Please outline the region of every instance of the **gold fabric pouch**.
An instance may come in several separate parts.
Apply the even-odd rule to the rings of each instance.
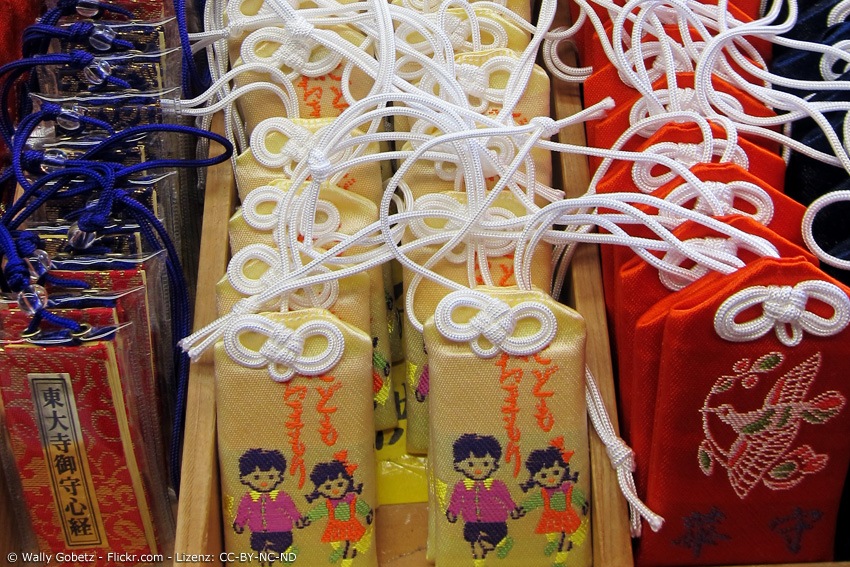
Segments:
[[[375,567],[374,510],[376,508],[374,430],[370,422],[361,418],[372,410],[371,368],[372,348],[369,336],[321,309],[250,316],[252,329],[233,332],[215,346],[218,449],[226,552],[254,554],[253,565],[267,564],[271,558],[285,563]],[[325,360],[332,349],[336,354],[329,361],[333,365],[327,371],[314,367],[307,375],[298,367],[311,367],[310,359]],[[244,359],[243,365],[231,358],[229,351]],[[290,368],[281,353],[292,353]],[[272,377],[290,379],[281,383]],[[258,554],[266,553],[266,564]]]
[[[420,11],[424,13],[433,13],[438,12],[441,5],[440,0],[393,0],[393,4],[406,6]],[[506,7],[527,21],[531,21],[531,3],[526,0],[507,0],[497,2]],[[471,5],[475,6],[474,0]]]
[[[479,51],[497,49],[508,49],[519,54],[529,45],[530,34],[510,20],[493,10],[476,6],[473,2],[472,6],[480,29],[481,43]],[[455,54],[472,52],[476,49],[472,42],[469,18],[466,10],[459,8],[448,8],[445,29],[451,39]],[[421,65],[412,61],[399,66],[399,71],[414,84],[418,84],[418,78],[414,78],[424,71]],[[399,26],[398,34],[414,46],[425,43],[422,36],[408,27]],[[407,116],[395,116],[393,126],[395,131],[410,131],[410,124]]]
[[[589,565],[593,562],[590,536],[590,466],[585,395],[585,323],[579,314],[539,291],[525,291],[514,288],[479,287],[490,299],[439,306],[436,315],[425,324],[424,337],[429,353],[432,404],[430,409],[431,455],[435,509],[434,555],[438,566],[499,564],[508,567]],[[451,340],[440,331],[461,332]],[[506,316],[513,324],[503,328]],[[474,423],[467,418],[474,413]]]
[[[470,105],[484,114],[494,116],[498,114],[502,107],[503,94],[499,94],[506,86],[514,65],[519,58],[513,50],[507,48],[458,54],[455,58],[457,75],[463,78],[462,84],[467,92]],[[425,194],[457,189],[454,177],[457,165],[447,162],[437,162],[421,159],[404,174],[404,180],[410,188],[415,199]],[[550,81],[546,72],[540,66],[535,66],[523,95],[512,113],[514,123],[521,125],[527,124],[533,117],[550,115]],[[540,148],[533,148],[530,153],[534,163],[534,176],[537,182],[549,186],[552,182],[552,167],[550,151]],[[499,146],[492,143],[487,148],[498,153],[502,162],[510,162]],[[419,86],[430,91],[436,88],[424,77]],[[488,188],[492,187],[499,178],[492,176],[487,178]],[[407,142],[402,145],[402,150],[411,151],[416,148]],[[423,127],[417,122],[410,125],[412,131],[416,132]],[[483,92],[493,100],[483,99],[475,95]],[[429,125],[423,133],[434,134]],[[524,173],[527,169],[522,165],[519,171]]]
[[[428,451],[428,418],[429,374],[428,355],[422,334],[413,326],[408,318],[404,316],[402,337],[405,350],[408,395],[406,403],[407,417],[407,449],[409,453],[422,454]],[[417,289],[414,302],[416,318],[422,323],[433,315],[437,305],[451,290],[431,280],[423,279]],[[531,277],[531,284],[546,290],[551,284],[551,246],[543,243],[536,248]],[[493,281],[498,287],[516,285],[513,267],[513,254],[488,258],[488,262]],[[455,263],[444,257],[434,265],[431,270],[462,285],[469,285],[466,262]],[[501,193],[492,206],[509,211],[518,216],[525,214],[525,207],[510,193]],[[421,266],[439,250],[438,246],[427,246],[411,252],[408,256]],[[443,194],[462,205],[466,205],[466,193],[446,192]],[[415,273],[405,268],[403,272],[405,294],[409,288]],[[434,229],[440,229],[446,222],[435,218],[425,221]],[[404,236],[405,244],[415,239],[414,234],[409,229]],[[478,270],[476,285],[486,283]]]

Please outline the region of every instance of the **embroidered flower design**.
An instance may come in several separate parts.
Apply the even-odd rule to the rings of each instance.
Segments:
[[[806,475],[816,474],[825,468],[828,462],[828,455],[816,453],[810,445],[804,445],[794,448],[793,444],[803,424],[821,425],[839,414],[846,404],[846,398],[838,391],[828,391],[809,399],[805,399],[821,367],[822,355],[817,353],[789,371],[775,382],[765,397],[760,407],[747,411],[737,409],[750,401],[741,395],[743,390],[731,391],[739,383],[744,390],[753,390],[759,383],[760,377],[779,367],[784,361],[784,356],[777,352],[771,352],[755,360],[743,359],[733,366],[734,375],[718,377],[701,410],[705,438],[697,452],[699,466],[705,475],[713,475],[715,462],[726,469],[731,486],[739,498],[744,499],[754,487],[760,483],[773,490],[786,490],[802,482]],[[737,402],[733,406],[728,400]]]

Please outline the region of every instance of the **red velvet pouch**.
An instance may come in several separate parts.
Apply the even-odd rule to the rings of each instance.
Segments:
[[[632,396],[639,396],[642,389],[634,390],[636,383],[632,376],[632,362],[635,358],[635,328],[639,319],[657,303],[675,293],[662,282],[662,277],[658,270],[639,257],[634,256],[619,267],[613,282],[613,328],[619,364],[618,387],[621,430],[625,438],[632,439],[630,434],[633,423],[636,427],[646,427],[645,418],[641,424],[642,415],[632,412]],[[737,215],[720,218],[724,222],[749,234],[767,239],[775,246],[781,257],[792,257],[803,256],[814,265],[818,265],[816,258],[805,249],[783,238],[751,218]],[[683,241],[710,238],[715,240],[728,238],[705,226],[688,221],[672,232]],[[736,255],[746,263],[755,262],[759,256],[742,246],[737,246]],[[681,285],[685,283],[666,277],[669,282]],[[646,455],[638,452],[639,458]],[[690,287],[683,287],[682,293]]]
[[[664,324],[650,463],[646,503],[668,520],[662,532],[644,534],[637,557],[639,565],[733,564],[828,561],[832,558],[837,510],[850,456],[850,440],[845,434],[850,424],[850,412],[846,408],[846,352],[850,345],[848,289],[829,278],[809,262],[799,259],[757,262],[725,279],[727,284],[701,294],[698,301],[671,309]],[[747,333],[747,324],[762,331]]]
[[[690,169],[701,181],[725,183],[736,181],[752,183],[766,192],[774,207],[774,214],[767,227],[776,234],[802,247],[803,243],[800,228],[805,207],[783,194],[777,191],[734,163],[721,164],[697,164]],[[609,313],[613,310],[615,292],[614,279],[619,267],[634,256],[634,251],[625,247],[603,247],[601,251],[601,260],[606,303]],[[651,194],[656,197],[665,199],[684,182],[677,177]],[[735,208],[748,213],[755,212],[755,207],[739,198],[735,198],[731,203]],[[651,236],[649,230],[640,226],[635,226],[628,229],[629,233],[636,236]],[[694,199],[690,199],[682,204],[687,208],[693,208]]]
[[[603,49],[599,48],[599,37],[592,26],[588,25],[585,34],[592,32],[591,42],[595,49],[582,51],[584,66],[591,66],[595,69],[600,69],[609,62],[608,58]],[[753,36],[748,36],[747,39],[766,63],[770,63],[772,54],[772,45],[766,40]],[[668,39],[681,44],[682,38],[679,26],[675,24],[667,24],[663,26]],[[728,5],[728,12],[733,18],[745,23],[753,20],[733,5]],[[654,42],[659,40],[648,28],[641,39],[645,42]],[[608,39],[612,38],[614,22],[610,20],[605,25],[605,32]],[[705,41],[693,28],[688,26],[692,41]],[[631,20],[626,20],[623,32],[624,35],[632,36],[632,26]],[[584,35],[583,41],[589,39]]]
[[[743,137],[737,137],[737,144],[746,156],[747,171],[760,180],[780,192],[784,193],[785,173],[785,163],[779,154],[768,150]],[[651,136],[643,141],[636,151],[645,152],[654,146],[664,143],[689,144],[704,144],[702,130],[695,123],[685,123],[671,122],[661,127]],[[637,190],[633,180],[633,162],[625,161],[617,161],[611,166],[597,186],[597,193],[605,193]],[[712,134],[715,138],[725,139],[727,134],[718,124],[710,123]],[[659,176],[670,170],[662,166],[654,166],[649,172],[654,176]],[[716,161],[720,156],[713,156]]]
[[[599,42],[598,35],[590,23],[585,23],[579,32],[577,44],[581,61],[587,61],[592,51],[602,51]],[[742,21],[752,21],[760,16],[761,0],[735,0],[729,3],[730,12],[738,17],[742,15],[747,18]],[[591,3],[591,6],[603,23],[609,23],[611,19],[607,11],[597,4]],[[572,23],[576,21],[579,15],[580,9],[577,3],[573,2],[569,4]],[[704,4],[716,5],[716,3],[709,0],[705,0]],[[618,0],[617,4],[622,6],[626,3]]]
[[[636,93],[634,99],[629,99],[609,113],[607,117],[598,121],[591,121],[586,123],[587,142],[589,146],[600,148],[611,148],[620,137],[630,126],[630,114],[633,105],[641,99]],[[751,116],[764,117],[776,116],[774,112],[752,96],[722,79],[716,76],[712,78],[712,83],[717,91],[731,95],[739,101],[744,112]],[[741,136],[777,154],[779,149],[778,143],[751,134],[742,134]],[[677,73],[677,89],[694,89],[694,73]],[[644,138],[640,136],[634,136],[620,149],[628,151],[633,151],[643,143]],[[653,84],[653,89],[657,91],[668,88],[666,77],[662,77]],[[597,169],[602,159],[594,157],[589,157],[589,162],[592,172]]]

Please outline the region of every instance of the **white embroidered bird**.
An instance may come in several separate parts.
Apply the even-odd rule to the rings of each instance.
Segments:
[[[821,424],[835,416],[842,410],[847,400],[837,391],[827,391],[810,400],[805,398],[820,368],[822,356],[818,353],[794,368],[777,380],[759,409],[740,413],[730,404],[702,408],[704,423],[708,414],[716,415],[719,420],[732,428],[738,436],[727,451],[722,449],[712,437],[706,426],[707,438],[700,447],[700,464],[706,474],[711,474],[712,460],[717,459],[727,470],[730,482],[737,495],[743,499],[762,479],[770,486],[775,480],[778,488],[788,488],[801,480],[803,475],[820,471],[826,464],[826,455],[816,455],[809,445],[789,451],[803,423]],[[796,459],[779,463],[783,457]]]

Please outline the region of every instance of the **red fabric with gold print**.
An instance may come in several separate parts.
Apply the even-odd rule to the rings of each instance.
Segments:
[[[818,337],[804,324],[800,343],[782,337],[782,322],[805,322],[811,313],[827,319],[848,311],[847,290],[804,259],[794,261],[768,260],[755,263],[726,278],[723,285],[704,290],[688,305],[680,304],[671,309],[664,323],[657,387],[646,503],[668,521],[659,533],[644,533],[637,557],[638,565],[659,565],[809,562],[831,560],[834,543],[836,514],[850,458],[850,412],[847,408],[847,353],[850,346],[850,330],[840,324],[825,325],[833,334]],[[732,313],[738,325],[768,317],[778,324],[756,339],[732,334],[738,341],[722,339],[716,327],[729,334],[724,313]],[[787,286],[787,292],[777,289],[746,310],[738,292],[763,289],[756,286]],[[805,292],[803,304],[796,298],[811,280],[831,283],[835,292]]]
[[[113,341],[94,341],[77,346],[42,347],[24,343],[6,343],[0,351],[0,390],[4,418],[31,526],[41,552],[93,551],[102,558],[89,565],[109,565],[105,551],[139,554],[156,552],[156,543],[150,511],[132,446],[121,384],[121,367]],[[110,324],[114,319],[113,309],[98,309],[89,314],[93,322]],[[38,388],[39,380],[48,380],[52,385],[36,392],[39,405],[34,402],[33,388]],[[69,386],[60,397],[63,382]]]

